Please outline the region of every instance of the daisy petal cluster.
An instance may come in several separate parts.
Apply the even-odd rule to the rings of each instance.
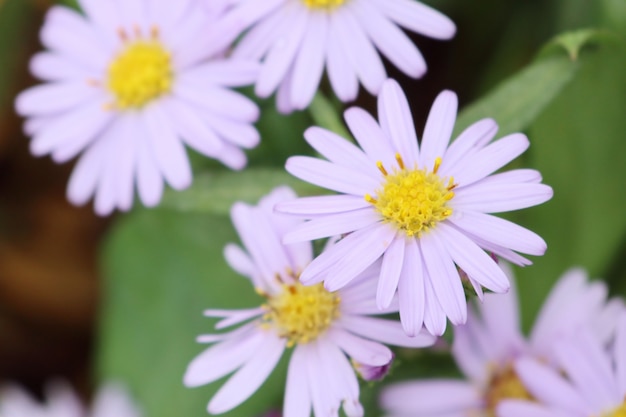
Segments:
[[[577,268],[568,271],[561,277],[545,301],[528,338],[523,335],[520,329],[518,302],[514,285],[508,294],[486,294],[483,302],[470,310],[467,324],[455,327],[452,355],[467,380],[449,379],[435,379],[408,381],[389,386],[383,392],[380,399],[381,405],[389,417],[423,417],[455,415],[494,417],[499,404],[508,399],[533,400],[537,398],[522,379],[515,364],[521,358],[540,362],[556,370],[561,354],[555,347],[558,342],[578,333],[583,328],[593,329],[593,337],[600,345],[607,345],[615,330],[617,324],[613,318],[625,310],[622,301],[618,299],[607,300],[607,286],[601,281],[589,282],[586,273]],[[526,416],[540,416],[529,412]]]
[[[198,341],[212,345],[190,362],[184,377],[184,384],[190,387],[207,384],[233,373],[208,404],[208,412],[218,414],[233,409],[253,394],[263,383],[288,348],[293,348],[288,367],[283,413],[284,417],[305,416],[313,411],[316,416],[337,416],[341,407],[347,416],[363,416],[363,410],[359,401],[359,386],[355,369],[368,369],[365,373],[374,379],[382,374],[393,358],[392,351],[382,343],[408,347],[423,347],[433,344],[434,338],[426,333],[410,338],[404,334],[399,322],[370,316],[381,313],[373,302],[378,270],[374,265],[339,292],[329,292],[322,285],[304,286],[299,281],[300,273],[313,257],[310,243],[287,245],[280,243],[284,232],[300,221],[275,215],[272,208],[276,203],[294,199],[295,195],[289,188],[278,188],[256,206],[237,203],[232,208],[232,220],[246,250],[232,244],[226,247],[225,256],[232,268],[248,278],[265,301],[261,306],[245,310],[207,310],[204,315],[221,318],[215,329],[231,329],[226,332],[199,336]],[[393,305],[382,313],[398,311]]]
[[[230,32],[233,40],[243,33],[242,38],[233,51],[233,56],[258,59],[264,61],[255,89],[257,96],[268,97],[276,91],[278,108],[283,112],[303,109],[308,106],[318,88],[325,69],[335,94],[343,101],[351,101],[357,97],[360,82],[371,94],[378,94],[387,74],[377,50],[405,74],[415,78],[421,77],[426,72],[426,63],[420,52],[400,27],[436,39],[450,39],[456,31],[454,23],[441,13],[417,1],[411,0],[270,0],[260,2],[256,0],[240,0],[216,27],[217,31]]]
[[[465,323],[467,316],[466,300],[458,267],[467,273],[467,279],[482,299],[483,288],[499,293],[508,291],[510,282],[486,250],[519,265],[530,264],[518,252],[542,256],[547,246],[538,235],[511,222],[489,214],[521,209],[543,203],[552,197],[552,188],[541,183],[541,175],[535,170],[523,169],[494,173],[528,149],[529,142],[525,135],[516,132],[492,143],[497,130],[496,122],[489,119],[478,121],[464,131],[450,144],[457,111],[457,96],[449,91],[441,92],[432,106],[421,142],[418,143],[409,107],[404,93],[395,81],[389,79],[383,86],[378,101],[378,121],[359,107],[346,110],[345,119],[360,148],[329,131],[314,126],[304,133],[307,142],[327,160],[297,156],[287,160],[286,168],[291,174],[305,181],[341,193],[341,195],[310,197],[277,205],[277,210],[311,220],[296,227],[284,237],[287,243],[347,234],[345,238],[311,262],[299,278],[306,285],[322,282],[330,292],[342,288],[368,267],[382,258],[376,301],[379,308],[388,308],[397,291],[402,324],[407,334],[416,335],[424,325],[432,334],[442,335],[446,327],[446,316],[455,325]]]
[[[200,46],[196,41],[219,16],[207,12],[194,1],[165,2],[157,0],[127,1],[117,3],[98,0],[80,0],[84,16],[60,5],[52,7],[46,16],[40,39],[48,51],[35,55],[31,62],[31,72],[46,83],[31,88],[20,94],[16,101],[17,112],[28,118],[24,128],[32,138],[30,149],[35,156],[50,154],[59,164],[80,155],[67,189],[68,199],[75,204],[85,204],[93,195],[96,213],[104,215],[116,209],[127,210],[132,206],[136,189],[142,202],[148,206],[155,206],[161,199],[164,181],[177,190],[187,188],[193,179],[185,145],[234,169],[242,169],[247,161],[241,148],[253,148],[259,141],[259,134],[251,124],[258,118],[259,110],[253,102],[230,88],[255,83],[260,68],[256,61],[225,59],[222,49]],[[220,45],[219,39],[211,38],[214,45]]]
[[[46,392],[46,403],[39,402],[18,386],[5,386],[0,391],[0,414],[4,417],[91,417],[140,417],[143,415],[129,397],[127,392],[120,386],[115,384],[109,384],[102,387],[97,393],[91,411],[88,412],[72,389],[64,383],[56,382],[48,386]]]
[[[612,350],[607,352],[604,346],[588,331],[582,331],[556,344],[555,351],[560,369],[555,369],[534,358],[521,358],[515,364],[516,372],[536,401],[506,400],[498,406],[498,417],[519,417],[524,416],[553,417],[626,417],[626,312],[622,312],[618,319],[618,324]]]

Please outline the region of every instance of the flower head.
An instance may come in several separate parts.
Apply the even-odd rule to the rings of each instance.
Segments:
[[[465,294],[457,266],[466,272],[469,281],[482,298],[482,287],[498,293],[507,292],[509,285],[506,276],[485,250],[521,265],[531,263],[514,251],[542,256],[546,248],[545,242],[536,234],[509,221],[487,214],[515,210],[539,204],[551,198],[553,189],[541,183],[541,176],[537,171],[525,169],[493,174],[527,149],[529,142],[524,134],[512,134],[490,144],[498,128],[493,120],[485,119],[470,126],[449,146],[450,138],[456,118],[457,100],[455,93],[444,91],[438,96],[430,112],[422,140],[419,147],[406,97],[396,82],[388,79],[378,99],[378,123],[362,109],[352,108],[345,112],[345,118],[361,149],[328,131],[314,127],[305,132],[305,138],[327,161],[309,157],[291,157],[285,167],[293,175],[311,183],[339,192],[344,195],[303,198],[278,205],[276,210],[312,220],[296,227],[285,236],[285,242],[310,240],[347,233],[345,238],[313,261],[302,274],[301,281],[306,285],[324,281],[326,288],[334,292],[348,283],[362,271],[382,257],[382,266],[376,300],[380,309],[389,305],[397,289],[402,323],[407,334],[416,334],[424,324],[431,333],[439,335],[445,331],[447,316],[453,324],[464,324],[467,315]]]
[[[190,186],[192,175],[184,144],[235,169],[242,169],[247,159],[240,148],[254,147],[259,141],[258,133],[251,124],[258,116],[258,109],[254,103],[230,88],[254,83],[260,66],[255,61],[225,59],[219,46],[220,35],[215,33],[211,39],[216,47],[200,45],[195,41],[218,16],[189,1],[164,2],[157,0],[126,2],[118,8],[108,1],[80,0],[85,16],[61,6],[55,6],[47,13],[40,40],[49,51],[36,54],[30,63],[33,74],[47,82],[22,92],[16,100],[17,112],[28,118],[24,128],[32,138],[30,151],[37,156],[51,154],[55,162],[64,162],[81,155],[70,179],[67,192],[69,200],[75,204],[83,204],[95,195],[95,210],[100,214],[108,214],[116,208],[127,210],[133,205],[135,187],[144,205],[155,206],[161,199],[164,180],[176,190]]]
[[[426,64],[420,52],[399,27],[436,39],[450,39],[456,31],[454,23],[441,13],[417,1],[409,0],[272,0],[260,2],[256,0],[244,0],[237,3],[218,25],[219,30],[230,31],[233,41],[243,33],[241,40],[234,48],[233,56],[260,59],[264,62],[256,87],[256,93],[261,97],[267,97],[277,90],[277,101],[279,110],[286,112],[303,109],[308,106],[317,90],[325,68],[334,91],[342,101],[353,101],[358,94],[359,82],[372,94],[377,95],[386,77],[385,69],[377,49],[404,73],[414,78],[422,77],[426,70]]]
[[[558,365],[557,369],[534,358],[520,358],[515,363],[516,371],[527,388],[538,401],[532,402],[517,400],[503,401],[497,408],[498,417],[540,416],[545,417],[626,417],[626,310],[617,315],[617,323],[612,350],[607,351],[602,343],[586,328],[555,343],[555,352]]]
[[[69,386],[60,382],[56,382],[47,386],[45,403],[41,403],[33,398],[25,391],[17,386],[4,386],[0,392],[0,414],[4,417],[88,417],[140,417],[142,414],[129,398],[128,394],[121,386],[114,384],[105,385],[97,392],[91,412],[87,412],[79,399]]]
[[[283,413],[285,417],[310,414],[312,408],[316,416],[335,415],[342,406],[347,416],[359,416],[363,414],[359,399],[359,389],[355,369],[381,378],[394,356],[383,343],[412,347],[423,347],[433,343],[435,338],[425,333],[413,338],[406,337],[397,321],[371,317],[380,312],[371,301],[376,286],[377,266],[371,267],[341,291],[331,293],[321,285],[303,286],[299,281],[299,275],[312,258],[311,244],[282,245],[281,239],[285,231],[300,221],[274,214],[273,207],[277,202],[295,199],[295,194],[288,188],[278,188],[254,207],[238,202],[232,209],[233,222],[245,247],[245,251],[235,245],[228,245],[225,250],[226,259],[235,270],[248,277],[258,292],[265,300],[259,307],[246,310],[206,310],[206,316],[223,318],[215,327],[222,330],[241,323],[239,328],[223,333],[200,336],[198,341],[213,344],[190,363],[184,377],[185,386],[197,386],[212,382],[234,371],[230,378],[207,405],[209,413],[221,413],[234,408],[253,394],[269,375],[287,348],[294,348],[289,364]],[[392,306],[381,313],[395,312],[398,308]]]
[[[478,417],[495,417],[497,408],[503,401],[513,399],[535,402],[538,398],[521,377],[516,362],[519,358],[534,358],[553,368],[558,364],[559,352],[554,350],[557,343],[587,327],[594,329],[594,338],[603,344],[607,344],[615,330],[616,324],[614,318],[624,307],[620,299],[607,300],[607,287],[601,281],[589,282],[585,272],[578,268],[567,271],[557,282],[544,303],[528,338],[524,337],[520,329],[518,305],[514,285],[510,292],[504,295],[486,294],[483,302],[474,309],[470,309],[467,324],[455,327],[452,355],[467,380],[449,379],[419,380],[403,382],[386,387],[381,396],[381,404],[389,417],[430,417],[448,415],[470,415]],[[528,413],[527,417],[539,414]]]

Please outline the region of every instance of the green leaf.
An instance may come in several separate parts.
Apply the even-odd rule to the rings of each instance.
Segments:
[[[242,201],[255,204],[260,198],[268,193],[277,186],[286,185],[294,189],[298,195],[307,195],[318,194],[324,191],[310,184],[299,180],[283,170],[270,168],[249,168],[239,172],[223,171],[198,175],[189,189],[181,192],[170,190],[166,192],[160,206],[185,212],[196,212],[222,214],[228,214],[233,203],[237,201]]]
[[[315,96],[309,108],[309,111],[316,125],[332,131],[345,138],[351,139],[352,135],[347,130],[340,116],[340,109],[336,106],[325,96],[319,91]]]
[[[228,217],[180,213],[163,209],[153,211],[143,210],[124,218],[113,231],[106,245],[104,255],[104,286],[97,361],[99,378],[103,380],[119,380],[125,383],[146,411],[146,417],[206,417],[207,402],[222,384],[223,380],[204,387],[190,389],[183,387],[182,378],[188,363],[207,347],[194,342],[197,335],[212,333],[214,321],[203,317],[202,313],[205,308],[247,308],[259,306],[262,302],[248,280],[234,273],[223,260],[222,251],[225,243],[237,241]],[[284,359],[256,395],[235,410],[223,415],[230,417],[250,417],[281,406],[286,372]]]
[[[453,137],[455,137],[467,127],[478,120],[489,117],[495,119],[499,126],[499,136],[521,131],[527,128],[543,110],[562,90],[573,78],[579,65],[562,54],[539,60],[504,82],[482,98],[463,109],[457,120]]]
[[[549,248],[546,255],[535,260],[535,265],[520,271],[519,288],[527,310],[524,315],[528,323],[537,310],[549,288],[566,269],[576,265],[587,268],[591,275],[615,279],[605,275],[611,271],[626,271],[623,241],[626,237],[626,194],[624,190],[626,143],[624,136],[626,129],[626,71],[626,45],[613,42],[603,42],[594,47],[583,50],[579,57],[580,68],[575,79],[539,117],[530,130],[529,136],[532,143],[529,153],[531,165],[543,172],[544,182],[554,187],[554,198],[544,205],[524,211],[517,217],[523,225],[532,229],[545,238]],[[621,268],[610,263],[621,262]],[[622,290],[626,290],[626,285],[620,283]]]

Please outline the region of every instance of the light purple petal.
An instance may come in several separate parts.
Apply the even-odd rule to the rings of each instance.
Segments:
[[[297,53],[302,44],[304,38],[307,31],[311,29],[309,25],[309,15],[303,8],[293,7],[289,10],[293,11],[283,26],[283,33],[288,33],[289,35],[277,40],[273,45],[266,56],[255,88],[255,92],[259,97],[264,98],[269,97],[276,89],[293,63]]]
[[[286,341],[271,334],[265,334],[265,338],[259,346],[257,346],[256,352],[218,391],[209,403],[208,408],[209,413],[214,414],[219,414],[233,409],[251,396],[264,382],[275,367],[281,357],[284,350]]]
[[[496,412],[498,417],[530,417],[528,416],[537,417],[572,417],[572,414],[561,410],[550,408],[544,405],[528,401],[518,400],[513,400],[505,399],[497,405]]]
[[[84,68],[57,54],[48,52],[39,52],[32,57],[29,64],[29,69],[34,76],[40,79],[48,81],[68,81],[78,79],[84,80],[76,84],[85,89],[95,89],[86,85],[86,81],[89,77],[89,71]]]
[[[424,324],[429,333],[436,336],[442,336],[446,329],[447,320],[446,315],[438,300],[434,290],[431,278],[425,270],[424,279],[425,298],[424,315]]]
[[[143,125],[139,127],[140,121],[136,120],[137,139],[139,143],[137,167],[137,187],[140,198],[145,206],[151,207],[158,204],[162,195],[164,186],[162,173],[160,171],[154,154],[154,150],[149,136],[145,132]]]
[[[386,134],[391,139],[396,151],[400,154],[407,168],[411,169],[418,163],[419,157],[418,143],[413,120],[408,102],[405,95],[400,86],[395,80],[389,79],[384,83],[378,99],[378,116],[381,127]]]
[[[371,6],[368,2],[360,1],[355,1],[346,6],[351,7],[369,37],[379,50],[397,67],[406,74],[414,78],[420,78],[426,71],[426,64],[424,58],[408,37],[393,23],[382,15],[376,8]]]
[[[462,233],[443,223],[439,223],[436,230],[441,252],[446,250],[457,265],[465,271],[470,276],[485,287],[495,292],[504,293],[508,291],[510,287],[508,279],[500,267],[495,263],[493,259],[482,250],[478,246]],[[429,271],[432,277],[433,273]]]
[[[442,163],[439,170],[439,174],[443,177],[449,177],[458,164],[462,162],[465,158],[470,158],[487,143],[494,138],[499,127],[493,119],[482,119],[466,128],[450,145],[442,158]]]
[[[309,383],[306,370],[307,365],[305,351],[298,345],[294,350],[290,360],[287,375],[287,379],[285,387],[285,394],[283,410],[285,416],[294,417],[310,417],[312,404],[309,389]]]
[[[544,254],[547,248],[545,241],[539,236],[533,232],[507,220],[486,214],[475,212],[465,211],[456,216],[451,216],[448,220],[459,228],[483,239],[512,250],[532,255],[540,256]]]
[[[329,34],[327,38],[326,57],[328,77],[333,90],[339,99],[344,102],[352,101],[356,99],[359,89],[359,84],[356,71],[353,69],[349,57],[344,52],[342,45],[338,42],[337,25],[330,24],[329,27]]]
[[[450,379],[429,379],[431,380],[410,381],[393,384],[383,390],[380,397],[380,404],[384,410],[392,415],[405,416],[417,416],[424,417],[446,415],[446,413],[457,413],[464,415],[470,411],[482,409],[482,394],[468,382]]]
[[[492,177],[487,177],[482,181],[476,182],[466,187],[460,187],[455,190],[455,195],[451,203],[452,207],[464,210],[491,213],[506,212],[534,206],[545,202],[552,198],[553,194],[552,188],[544,184],[522,183],[523,184],[503,183],[492,183],[488,180]]]
[[[369,177],[362,175],[359,171],[316,158],[301,156],[296,156],[288,158],[285,168],[291,174],[304,181],[332,190],[343,193],[363,196],[374,191],[378,186],[377,182]]]
[[[418,334],[423,327],[425,304],[424,267],[421,254],[417,243],[414,239],[408,238],[402,242],[405,246],[405,250],[401,274],[398,286],[398,293],[400,316],[402,326],[407,335],[414,336]]]
[[[308,29],[305,33],[294,62],[291,82],[290,101],[295,109],[302,110],[309,106],[317,90],[323,74],[324,66],[325,53],[328,31],[328,15],[323,13],[312,13],[309,18]]]
[[[396,166],[395,152],[389,139],[373,117],[363,109],[356,107],[352,107],[344,113],[345,120],[350,130],[360,146],[369,158],[374,166],[377,161],[381,161],[385,166],[389,167]]]
[[[455,181],[460,187],[469,185],[483,178],[504,166],[523,153],[529,147],[529,142],[526,136],[520,133],[515,133],[502,138],[491,144],[474,154],[472,158],[466,158],[461,161],[458,166],[450,170],[450,174],[454,177]]]
[[[263,8],[268,5],[275,8],[273,12],[263,18],[259,12],[254,18],[259,20],[236,45],[232,53],[232,57],[238,59],[244,58],[246,59],[261,60],[272,46],[280,37],[284,32],[286,20],[291,16],[287,7],[275,7],[279,3],[284,3],[286,0],[274,0],[270,3],[266,2],[261,3],[248,1],[241,3],[246,5],[238,9],[257,7],[256,8]],[[227,26],[226,18],[223,18]]]
[[[626,396],[626,326],[626,311],[623,310],[618,317],[618,323],[615,335],[614,349],[614,353],[618,391],[623,395]]]
[[[99,90],[93,87],[89,86],[85,81],[62,81],[38,85],[30,88],[19,94],[16,99],[16,111],[22,116],[41,115],[69,110],[76,110],[76,107],[83,104],[96,101],[102,94]],[[102,103],[100,103],[100,110],[102,110]]]
[[[396,23],[414,32],[436,39],[449,39],[455,35],[456,28],[453,22],[446,16],[434,9],[420,2],[409,0],[375,0],[371,2],[388,17]]]
[[[394,238],[392,242],[384,253],[376,295],[376,301],[378,308],[382,310],[389,307],[395,295],[398,284],[403,267],[404,262],[405,244],[404,240],[399,238]]]
[[[335,41],[339,43],[350,61],[352,67],[363,85],[368,92],[373,95],[377,95],[386,77],[385,69],[379,56],[370,40],[368,38],[360,24],[353,15],[347,8],[343,7],[334,11],[330,17],[330,24],[334,31]]]
[[[435,338],[431,335],[424,332],[419,333],[414,337],[407,336],[400,325],[396,320],[391,320],[353,315],[345,315],[340,318],[337,323],[346,329],[360,336],[383,343],[398,346],[416,348],[430,346],[435,342]]]
[[[391,350],[384,345],[370,340],[364,339],[344,330],[339,327],[328,329],[328,338],[338,345],[349,357],[358,362],[373,366],[381,366],[389,364],[393,358]]]
[[[363,197],[348,195],[324,195],[326,196],[303,197],[293,201],[283,202],[276,205],[275,210],[281,213],[297,215],[305,217],[311,217],[336,213],[341,213],[371,207],[371,203],[367,202]]]
[[[430,111],[425,128],[421,144],[420,167],[431,169],[434,167],[436,158],[443,158],[450,140],[456,119],[458,104],[458,100],[456,94],[451,91],[445,90],[438,95],[433,104]]]
[[[319,239],[351,232],[366,227],[379,221],[379,214],[369,206],[362,209],[341,213],[332,214],[317,218],[293,227],[291,231],[286,234],[283,239],[283,243],[292,243]]]
[[[425,234],[420,240],[420,247],[427,271],[438,301],[446,315],[454,325],[465,323],[467,316],[467,306],[465,296],[459,275],[446,245],[451,246],[447,238],[439,233],[442,225],[440,223],[435,231]]]

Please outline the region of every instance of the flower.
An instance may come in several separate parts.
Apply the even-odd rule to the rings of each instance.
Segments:
[[[76,394],[67,384],[57,381],[47,386],[46,395],[47,403],[40,403],[18,386],[10,385],[3,387],[0,393],[0,414],[4,417],[85,417],[89,416],[96,417],[139,417],[143,415],[129,397],[125,389],[116,384],[112,383],[105,385],[97,392],[91,412],[87,413]]]
[[[193,179],[184,144],[209,157],[217,159],[232,169],[242,169],[247,160],[240,147],[251,148],[259,142],[259,134],[251,124],[258,118],[259,110],[253,102],[230,88],[252,84],[258,75],[259,65],[256,61],[225,59],[218,48],[199,44],[196,40],[216,18],[199,7],[196,2],[148,0],[140,2],[125,2],[117,8],[109,1],[80,0],[85,16],[61,6],[53,6],[48,13],[41,32],[41,41],[49,51],[36,54],[31,61],[31,72],[47,82],[22,92],[16,99],[17,112],[28,117],[24,130],[33,137],[29,148],[35,156],[50,154],[58,164],[81,155],[69,181],[67,196],[72,203],[82,205],[95,195],[95,211],[104,216],[116,208],[127,210],[132,207],[135,186],[141,200],[148,207],[159,203],[163,190],[163,179],[176,190],[187,188]],[[214,34],[213,43],[219,45],[219,34]]]
[[[618,319],[619,323],[615,335],[612,352],[607,352],[602,344],[588,331],[583,331],[557,343],[555,349],[560,369],[555,369],[533,358],[522,358],[516,361],[515,369],[521,379],[538,402],[532,402],[516,400],[507,400],[498,405],[498,417],[517,417],[526,416],[549,417],[626,417],[626,312],[622,312]]]
[[[607,286],[601,281],[589,282],[584,270],[575,267],[561,276],[544,303],[528,338],[524,337],[520,329],[518,303],[514,286],[508,294],[486,294],[483,303],[470,310],[467,323],[454,328],[453,357],[467,380],[437,379],[408,381],[389,386],[381,394],[380,401],[388,416],[399,417],[432,417],[452,415],[465,415],[491,417],[496,416],[496,407],[506,398],[529,399],[535,398],[521,380],[513,364],[520,357],[535,358],[553,366],[560,356],[554,349],[555,343],[587,326],[595,330],[594,338],[606,345],[615,329],[615,321],[611,318],[623,310],[623,303],[618,298],[607,302]],[[532,412],[525,416],[538,416]]]
[[[268,97],[277,90],[277,104],[280,111],[287,112],[304,109],[310,104],[326,68],[330,83],[337,96],[344,102],[354,100],[358,93],[360,81],[371,94],[377,95],[386,77],[385,69],[376,48],[393,64],[408,76],[419,79],[426,71],[426,64],[420,52],[398,26],[435,39],[450,39],[456,32],[455,24],[441,13],[417,1],[409,0],[270,0],[261,2],[257,0],[240,0],[236,6],[220,21],[215,30],[221,32],[229,32],[233,41],[243,33],[241,41],[234,47],[233,56],[263,60],[263,65],[255,89],[259,97]]]
[[[482,298],[482,287],[498,293],[507,292],[509,285],[506,276],[485,250],[517,264],[531,263],[513,251],[542,256],[547,246],[538,235],[511,222],[485,213],[505,212],[539,204],[551,198],[553,189],[541,183],[541,175],[536,170],[520,169],[491,175],[527,149],[529,142],[525,135],[516,133],[489,144],[498,129],[496,123],[488,118],[472,124],[449,146],[449,141],[456,118],[457,100],[455,93],[446,90],[437,97],[430,112],[419,148],[406,96],[395,81],[387,80],[378,99],[379,124],[361,108],[351,108],[345,112],[345,119],[362,150],[329,131],[314,126],[305,132],[305,138],[327,161],[309,157],[295,156],[287,160],[286,169],[299,179],[345,194],[337,196],[310,197],[277,205],[277,210],[312,220],[296,227],[285,236],[285,242],[304,241],[342,234],[348,234],[343,240],[314,260],[302,273],[301,282],[308,285],[323,281],[328,291],[336,291],[381,257],[383,258],[376,299],[379,308],[387,308],[397,290],[402,324],[408,335],[417,334],[424,324],[432,334],[441,335],[446,329],[446,316],[456,325],[466,322],[467,309],[463,285],[455,264],[467,273],[469,281]]]
[[[356,373],[347,357],[355,363],[375,367],[383,367],[391,362],[393,354],[382,342],[407,347],[423,347],[433,343],[435,338],[425,333],[411,339],[405,335],[397,321],[369,316],[381,313],[371,300],[378,272],[375,265],[339,292],[329,292],[321,285],[304,287],[298,280],[299,273],[312,258],[311,244],[282,245],[281,238],[284,231],[299,221],[273,214],[273,206],[278,202],[295,198],[294,193],[286,187],[277,189],[255,206],[238,203],[232,207],[231,217],[246,251],[231,243],[225,249],[225,257],[234,270],[249,278],[259,294],[265,298],[265,303],[259,307],[245,310],[206,310],[205,316],[223,318],[216,325],[216,329],[224,329],[241,323],[239,328],[223,333],[200,336],[197,341],[213,344],[190,363],[184,376],[184,384],[189,387],[205,385],[235,371],[208,404],[208,413],[217,414],[233,409],[253,394],[269,375],[287,348],[294,347],[289,362],[283,412],[284,417],[309,415],[312,408],[316,416],[336,415],[341,405],[348,416],[362,416],[363,412],[359,399],[359,389]],[[397,311],[392,305],[385,313]]]

